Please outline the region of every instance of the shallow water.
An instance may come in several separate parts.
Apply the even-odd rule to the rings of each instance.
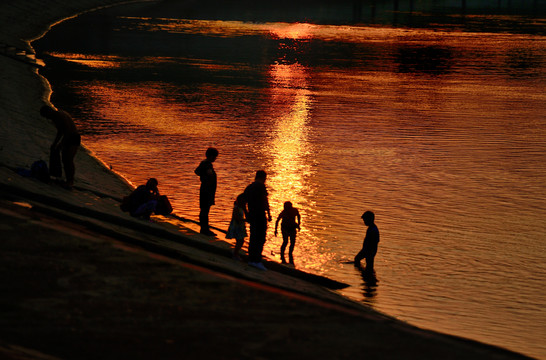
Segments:
[[[412,324],[501,346],[539,358],[546,358],[546,296],[544,291],[546,271],[546,116],[546,36],[507,30],[499,32],[461,31],[458,27],[437,25],[428,28],[207,20],[117,10],[106,14],[97,13],[58,25],[35,47],[48,50],[46,75],[54,87],[53,103],[75,115],[86,146],[136,185],[157,176],[161,191],[170,196],[177,214],[197,220],[199,178],[192,173],[209,145],[221,151],[215,166],[219,179],[218,197],[210,215],[212,225],[226,229],[234,198],[251,182],[256,169],[266,169],[273,217],[279,214],[283,202],[290,199],[303,215],[295,253],[296,266],[353,285],[341,293]],[[373,209],[381,235],[375,279],[367,278],[347,263],[359,251],[365,229],[359,215]],[[271,225],[265,255],[277,260],[281,239],[274,237]],[[517,23],[521,17],[503,17],[503,22]]]

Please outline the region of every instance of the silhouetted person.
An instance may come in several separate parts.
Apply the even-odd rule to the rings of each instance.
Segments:
[[[246,214],[244,196],[245,195],[241,194],[235,200],[231,219],[226,236],[226,239],[236,239],[236,243],[235,247],[233,251],[233,259],[237,260],[241,260],[239,252],[242,247],[244,243],[244,239],[247,235],[246,228]]]
[[[268,200],[268,193],[265,184],[267,175],[265,171],[260,170],[256,172],[255,181],[251,184],[247,186],[244,192],[244,200],[248,209],[247,212],[250,225],[250,234],[248,251],[249,255],[249,265],[265,271],[266,269],[262,262],[262,252],[266,240],[267,222],[272,220]]]
[[[66,178],[65,187],[71,189],[74,183],[75,170],[74,159],[81,142],[81,138],[79,133],[72,118],[67,112],[60,110],[56,110],[49,106],[45,105],[40,108],[40,114],[44,117],[52,120],[57,130],[56,136],[50,149],[52,156],[50,157],[55,158],[60,153],[62,157],[62,162],[64,169]],[[61,176],[60,169],[58,174],[53,174],[56,176]]]
[[[217,176],[213,167],[213,163],[217,158],[219,153],[217,149],[211,147],[206,150],[206,157],[195,170],[195,174],[199,176],[201,181],[200,194],[200,198],[199,202],[200,206],[200,210],[199,219],[201,228],[200,233],[206,235],[213,236],[216,234],[209,229],[209,214],[211,206],[215,204],[215,196],[217,185]]]
[[[363,221],[368,228],[363,242],[363,246],[359,253],[355,257],[354,262],[355,266],[360,267],[360,262],[364,257],[366,260],[366,266],[365,270],[370,272],[374,270],[374,258],[377,252],[378,246],[380,239],[379,231],[377,227],[374,222],[375,217],[374,213],[370,211],[366,211],[362,216]]]
[[[145,185],[140,185],[129,195],[128,204],[128,209],[132,217],[139,217],[149,220],[151,214],[156,210],[158,199],[160,195],[158,189],[158,181],[154,178],[150,178]]]
[[[275,224],[275,236],[277,236],[278,230],[278,224],[282,219],[281,226],[281,233],[283,238],[283,242],[281,246],[281,260],[283,264],[286,264],[285,255],[285,250],[290,238],[289,256],[289,260],[290,264],[294,264],[293,255],[293,251],[295,246],[297,230],[300,229],[301,221],[301,217],[299,212],[297,208],[294,208],[291,202],[288,201],[284,203],[284,207],[283,211],[279,214]]]

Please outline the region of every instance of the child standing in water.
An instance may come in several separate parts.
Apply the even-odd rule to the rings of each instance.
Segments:
[[[243,193],[236,198],[232,214],[232,218],[230,222],[226,236],[227,239],[236,239],[236,243],[235,247],[233,251],[233,259],[237,260],[241,260],[239,252],[242,247],[244,243],[244,239],[247,235],[245,221],[245,205]]]
[[[290,239],[289,256],[289,260],[290,264],[294,264],[293,256],[293,252],[295,244],[297,231],[300,227],[301,221],[301,217],[297,208],[294,208],[291,202],[289,201],[284,203],[284,208],[279,215],[276,221],[275,228],[275,236],[277,236],[278,230],[278,225],[280,220],[282,219],[281,228],[281,233],[283,238],[283,242],[281,246],[281,259],[283,264],[286,264],[285,255],[285,250],[288,243],[288,239]]]
[[[359,252],[355,257],[354,262],[356,267],[361,267],[361,260],[365,258],[366,260],[366,265],[365,270],[369,273],[373,273],[374,269],[374,259],[377,252],[378,246],[380,239],[379,231],[374,221],[375,217],[374,213],[370,211],[366,211],[361,217],[368,228],[364,239],[362,248]]]

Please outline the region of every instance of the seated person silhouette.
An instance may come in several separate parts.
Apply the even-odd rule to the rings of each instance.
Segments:
[[[128,197],[128,210],[131,216],[146,219],[150,219],[150,215],[155,211],[157,206],[159,197],[158,182],[156,178],[150,178],[145,185],[138,186]]]

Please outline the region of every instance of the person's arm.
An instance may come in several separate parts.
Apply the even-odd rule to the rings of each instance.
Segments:
[[[247,222],[248,222],[249,213],[248,212],[247,207],[245,202],[245,205],[242,207],[244,215],[244,219],[243,220]]]
[[[63,120],[63,117],[57,112],[56,112],[50,117],[54,125],[57,130],[56,136],[51,146],[51,150],[54,151],[60,149],[60,147],[61,141],[65,133],[65,124]]]
[[[378,244],[379,240],[379,234],[377,229],[374,225],[370,225],[367,230],[366,233],[363,244],[363,249],[368,250],[369,250],[371,246],[372,248]]]
[[[265,203],[265,206],[267,214],[267,219],[269,222],[272,221],[272,217],[270,212],[270,208],[268,200],[268,193],[266,189],[264,184],[264,191],[265,191],[264,195],[265,199],[264,198]]]
[[[249,217],[248,202],[248,187],[243,191],[242,202],[242,208],[244,213],[245,219],[246,222],[250,222],[248,221]]]
[[[202,161],[194,171],[195,174],[199,176],[201,176],[202,173],[203,163]]]
[[[60,149],[61,140],[63,136],[63,132],[62,131],[58,129],[57,132],[56,136],[50,148],[51,151],[54,151]]]
[[[277,218],[275,225],[275,229],[274,234],[276,237],[278,233],[278,225],[281,218],[282,212],[281,212]]]
[[[244,208],[238,207],[240,206],[235,206],[234,209],[234,214],[236,221],[240,223],[244,223],[245,219],[245,212]]]
[[[354,262],[356,266],[360,266],[360,261],[365,257],[367,245],[367,239],[369,239],[369,237],[370,227],[367,228],[366,232],[361,249],[355,257]]]
[[[379,231],[377,227],[374,223],[373,230],[371,236],[373,240],[373,243],[377,246],[380,240],[379,239]]]
[[[214,171],[211,163],[204,160],[195,171],[195,174],[199,176],[202,183],[207,184],[207,185],[211,183],[214,175]]]
[[[301,221],[301,217],[299,211],[297,211],[297,229],[300,229]]]

